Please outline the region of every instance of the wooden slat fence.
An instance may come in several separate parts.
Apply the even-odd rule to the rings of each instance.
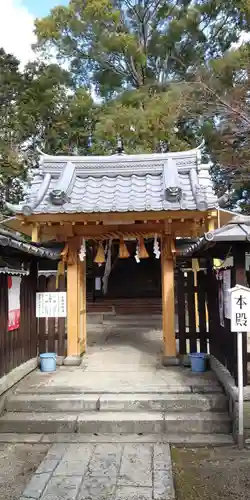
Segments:
[[[8,275],[4,274],[0,274],[0,376],[7,374],[13,369],[37,355],[37,341],[36,318],[35,299],[37,280],[37,274],[36,263],[31,266],[30,276],[22,276],[20,288],[20,327],[12,331],[8,331]]]
[[[59,356],[66,356],[66,318],[40,318],[37,320],[38,340],[38,353],[55,352]],[[38,292],[47,292],[66,291],[66,281],[64,276],[60,276],[58,282],[58,288],[57,285],[56,275],[52,275],[48,277],[41,275],[38,280]]]
[[[197,285],[195,285],[194,272],[190,271],[185,275],[180,269],[176,281],[177,304],[178,330],[176,334],[179,341],[179,351],[180,355],[185,355],[191,352],[199,352],[210,353],[220,361],[229,371],[234,378],[237,385],[237,339],[236,334],[230,331],[230,319],[220,317],[219,291],[220,283],[216,278],[216,274],[211,268],[205,272],[200,270],[197,274]],[[244,334],[243,347],[244,385],[247,385],[247,341],[246,334]],[[234,269],[232,269],[231,283],[233,287],[235,282]]]

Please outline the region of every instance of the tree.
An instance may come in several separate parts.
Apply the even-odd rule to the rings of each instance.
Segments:
[[[20,188],[19,181],[15,180],[20,177],[23,171],[23,162],[20,157],[19,146],[20,137],[17,117],[18,113],[18,98],[23,88],[23,82],[21,73],[19,71],[19,62],[14,56],[5,53],[3,49],[0,49],[0,210],[2,210],[6,197],[9,197],[11,191],[14,196],[19,196]],[[15,179],[13,183],[13,178]]]
[[[98,152],[106,153],[114,151],[116,146],[117,135],[122,137],[124,148],[127,153],[159,152],[170,149],[176,151],[190,148],[190,143],[196,144],[193,135],[189,137],[185,134],[180,135],[178,126],[181,120],[184,107],[184,102],[186,98],[181,86],[170,85],[164,90],[150,87],[124,92],[120,97],[105,104],[99,109],[98,120],[93,134],[94,144]]]
[[[242,46],[232,49],[219,58],[210,61],[206,67],[200,68],[192,83],[188,82],[186,96],[189,95],[189,112],[193,115],[198,114],[202,117],[203,127],[203,134],[206,138],[213,165],[212,169],[218,193],[222,194],[226,189],[232,190],[230,202],[231,206],[236,204],[246,211],[250,211],[250,184],[249,180],[250,168],[250,104],[249,100],[250,92],[250,44],[245,42]]]
[[[157,151],[167,142],[173,150],[193,146],[203,136],[203,130],[208,129],[208,123],[198,117],[198,105],[193,110],[189,105],[192,92],[182,89],[183,83],[192,83],[201,68],[205,69],[211,60],[222,57],[239,38],[242,29],[247,29],[249,22],[249,13],[248,2],[237,0],[168,0],[71,0],[68,6],[55,7],[47,17],[36,21],[37,51],[45,55],[52,51],[60,62],[66,64],[76,84],[93,88],[104,100],[104,104],[97,109],[97,124],[93,133],[93,151],[105,153],[114,150],[117,135],[122,135],[127,152]]]
[[[71,0],[68,6],[54,8],[49,16],[36,21],[36,33],[38,37],[37,49],[46,54],[52,49],[60,61],[66,62],[76,81],[88,85],[93,84],[96,90],[104,97],[112,97],[126,89],[137,89],[153,83],[164,85],[175,78],[182,78],[194,73],[204,61],[219,56],[229,49],[232,43],[238,40],[240,33],[248,24],[248,11],[244,0],[168,0]]]
[[[36,165],[40,155],[39,150],[53,154],[68,153],[78,151],[84,155],[88,152],[90,135],[91,135],[94,121],[93,102],[89,92],[83,88],[75,90],[72,81],[68,72],[62,69],[58,65],[35,62],[27,65],[21,73],[19,69],[19,61],[1,50],[0,55],[0,182],[0,208],[3,212],[6,199],[15,202],[21,197],[23,183],[26,179],[30,167]]]

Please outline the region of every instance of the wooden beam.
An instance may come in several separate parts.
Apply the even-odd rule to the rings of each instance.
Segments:
[[[176,358],[176,350],[175,327],[175,308],[174,285],[174,260],[170,250],[171,248],[171,241],[169,237],[165,236],[162,239],[161,265],[162,277],[162,320],[163,330],[164,352],[164,358]]]
[[[40,241],[40,224],[38,223],[36,223],[32,225],[32,242],[35,243],[39,243]]]
[[[71,239],[73,240],[69,240],[69,248],[70,258],[68,262],[67,269],[67,357],[76,357],[80,355],[79,340],[79,325],[80,321],[79,304],[79,288],[78,273],[79,269],[78,262],[78,248],[75,239]]]
[[[80,223],[75,224],[74,229],[74,234],[83,237],[88,240],[95,239],[110,239],[108,238],[118,239],[121,237],[139,237],[144,235],[144,237],[154,237],[154,233],[160,234],[164,232],[173,236],[200,236],[202,233],[202,228],[198,221],[197,225],[190,219],[186,219],[182,222],[175,220],[171,223],[162,221],[158,223],[137,223],[133,224],[107,225],[96,225]],[[47,237],[55,237],[61,241],[72,237],[72,225],[68,223],[63,224],[53,224],[49,226],[42,224],[41,235],[44,240]]]
[[[42,214],[32,215],[28,217],[20,216],[20,220],[24,220],[30,222],[50,222],[55,223],[66,222],[70,222],[74,221],[80,223],[92,221],[101,221],[107,223],[110,221],[127,221],[138,220],[142,221],[146,220],[149,221],[156,220],[181,219],[179,218],[189,219],[207,217],[208,212],[193,211],[187,210],[180,210],[178,211],[159,211],[137,212],[128,212],[120,213],[122,212],[110,213],[79,213],[69,214],[65,213],[51,214]]]

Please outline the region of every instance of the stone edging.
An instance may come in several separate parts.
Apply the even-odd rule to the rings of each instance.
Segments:
[[[223,386],[227,395],[234,399],[234,401],[238,401],[238,389],[231,374],[230,373],[214,356],[210,355],[210,364],[211,368],[216,374],[219,380]],[[250,401],[250,387],[249,385],[245,387],[244,388],[244,401]]]
[[[215,357],[211,355],[210,358],[210,364],[211,368],[216,374],[219,380],[223,386],[229,400],[229,413],[232,420],[233,429],[232,431],[233,437],[235,441],[237,440],[238,430],[238,389],[235,383],[233,378],[229,372]],[[244,389],[244,430],[245,438],[250,438],[250,386],[246,386]]]
[[[9,373],[0,378],[0,415],[4,409],[5,399],[5,393],[12,387],[27,375],[38,367],[38,358],[32,358],[19,366],[10,371]]]

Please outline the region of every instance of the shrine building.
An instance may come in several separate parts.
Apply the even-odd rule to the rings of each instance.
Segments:
[[[97,301],[98,296],[111,297],[159,297],[162,306],[163,348],[164,356],[170,363],[176,359],[174,273],[179,240],[185,238],[196,239],[219,226],[218,200],[214,193],[208,165],[201,162],[201,151],[199,147],[188,151],[134,155],[120,154],[109,156],[58,156],[42,155],[39,168],[34,169],[31,183],[27,188],[22,202],[17,205],[7,204],[9,210],[15,214],[23,233],[30,234],[34,243],[60,243],[62,247],[60,273],[67,272],[67,358],[77,361],[86,350],[87,340],[86,317],[86,298],[93,292]],[[89,274],[94,265],[94,290],[89,281]]]

